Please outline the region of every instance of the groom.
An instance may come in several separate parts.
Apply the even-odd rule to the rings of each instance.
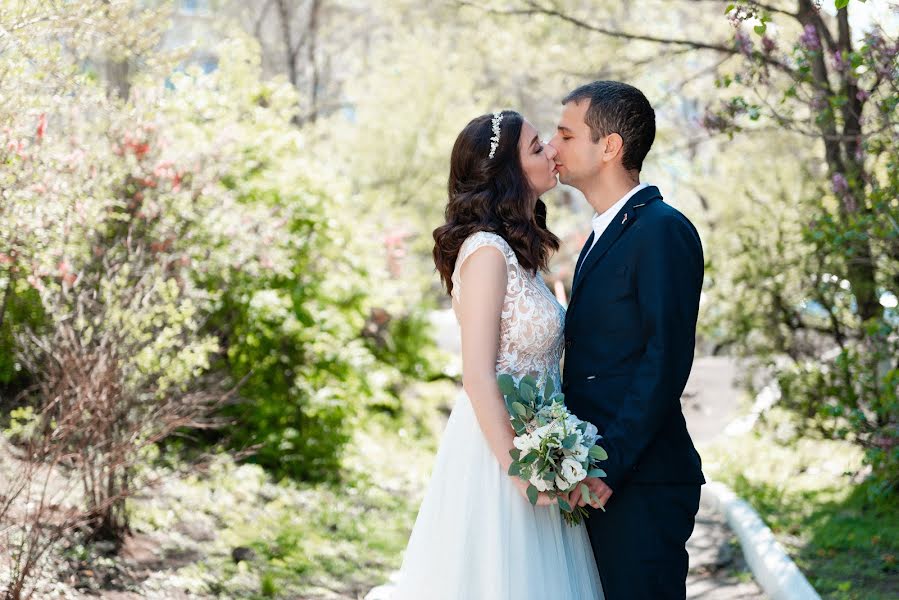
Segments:
[[[569,408],[580,418],[594,423],[604,437],[600,442],[610,457],[600,465],[608,475],[602,479],[587,479],[588,487],[600,500],[592,503],[575,491],[570,500],[598,508],[586,522],[607,600],[647,600],[684,599],[688,562],[685,545],[693,530],[703,477],[699,458],[686,427],[679,401],[692,366],[696,324],[704,264],[700,238],[688,219],[663,201],[658,188],[639,183],[639,172],[655,137],[655,113],[643,93],[630,85],[611,81],[596,81],[573,90],[563,101],[562,116],[553,140],[560,182],[579,188],[595,211],[592,233],[578,258],[566,320],[563,388]]]

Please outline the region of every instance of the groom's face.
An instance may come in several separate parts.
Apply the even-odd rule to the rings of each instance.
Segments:
[[[598,175],[602,160],[602,148],[608,139],[602,138],[596,143],[592,142],[591,131],[584,118],[590,103],[588,99],[577,102],[570,102],[564,105],[555,136],[548,143],[554,147],[557,153],[555,160],[559,175],[559,182],[581,189],[582,185],[592,180]]]

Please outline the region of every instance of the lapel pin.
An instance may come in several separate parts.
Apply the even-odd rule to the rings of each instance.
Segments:
[[[622,225],[627,221],[628,217],[628,213],[625,213],[623,219],[621,223]]]

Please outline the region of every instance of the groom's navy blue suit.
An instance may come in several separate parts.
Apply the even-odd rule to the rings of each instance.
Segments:
[[[580,418],[595,423],[603,437],[600,443],[610,455],[600,466],[608,473],[605,482],[614,490],[604,513],[594,509],[586,522],[607,600],[684,599],[688,560],[684,546],[693,529],[703,478],[699,456],[690,438],[679,402],[692,366],[696,323],[704,266],[701,243],[695,228],[681,213],[664,203],[657,187],[647,187],[630,198],[593,247],[591,234],[579,259],[566,319],[563,388],[569,409]]]

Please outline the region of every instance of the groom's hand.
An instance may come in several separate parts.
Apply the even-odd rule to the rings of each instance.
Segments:
[[[594,508],[604,508],[614,491],[601,479],[588,477],[580,483],[586,485],[594,497],[592,499],[584,497],[581,493],[581,485],[578,485],[575,490],[570,495],[571,505],[586,506],[588,504]]]

